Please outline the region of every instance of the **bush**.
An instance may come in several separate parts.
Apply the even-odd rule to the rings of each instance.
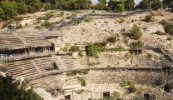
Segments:
[[[69,50],[69,51],[74,52],[78,52],[79,51],[79,47],[77,46],[72,46]]]
[[[134,84],[134,83],[128,80],[123,81],[121,84],[120,82],[120,86],[124,87],[127,86],[133,86]]]
[[[82,70],[78,71],[73,71],[66,73],[66,76],[73,76],[78,75],[76,74],[83,75],[88,74],[88,70]]]
[[[84,56],[82,52],[83,51],[79,51],[78,55],[81,57],[83,57]]]
[[[168,24],[164,25],[165,32],[173,36],[173,25],[171,24]]]
[[[86,46],[86,52],[88,56],[96,57],[99,52],[100,52],[102,47],[100,46],[102,45],[96,44],[92,44],[88,46]]]
[[[149,22],[153,21],[152,20],[152,16],[151,15],[147,15],[147,17],[146,15],[144,21]]]
[[[170,37],[165,40],[167,40],[171,41],[173,39]]]
[[[120,96],[119,92],[114,91],[111,95],[110,100],[123,100]]]
[[[131,87],[130,85],[128,89],[130,93],[134,93],[138,90],[137,89],[133,84]]]
[[[48,20],[52,17],[54,16],[52,12],[50,12],[46,14],[44,18],[44,20]]]
[[[173,88],[173,83],[166,83],[168,84],[164,85],[164,90],[167,92],[171,92],[171,91]]]
[[[160,35],[164,35],[166,34],[160,31],[156,31],[155,34]]]
[[[48,22],[49,21],[44,21],[41,25],[43,27],[48,28],[53,24]]]
[[[129,38],[130,37],[132,39],[138,40],[138,38],[139,40],[142,35],[142,33],[140,27],[139,27],[135,24],[134,24],[130,32]]]
[[[124,5],[122,4],[117,4],[116,9],[115,8],[114,12],[121,13],[124,11]]]
[[[136,41],[138,42],[132,42],[132,45],[131,43],[132,48],[137,49],[138,48],[142,48],[144,45],[144,43],[140,41]]]
[[[81,86],[86,86],[86,83],[84,78],[82,77],[78,77],[78,79],[81,84]]]
[[[113,43],[116,41],[116,37],[111,37],[107,39],[108,42]]]

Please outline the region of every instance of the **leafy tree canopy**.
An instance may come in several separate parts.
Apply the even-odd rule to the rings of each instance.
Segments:
[[[0,76],[0,100],[42,100],[42,98],[38,95],[31,89],[26,90],[28,89],[26,89],[27,87],[25,82],[20,83],[22,82],[16,80],[9,76],[3,77],[5,76]]]

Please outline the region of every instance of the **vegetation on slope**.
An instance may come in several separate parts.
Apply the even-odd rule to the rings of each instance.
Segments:
[[[132,29],[131,29],[129,37],[132,39],[137,40],[141,38],[139,37],[141,37],[143,33],[141,31],[140,27],[135,24],[136,25],[133,25]]]
[[[97,0],[99,1],[97,5],[96,6],[90,5],[92,4],[91,0],[0,0],[0,19],[9,19],[14,17],[19,14],[31,13],[42,10],[56,9],[71,10],[89,9],[90,8],[101,10],[111,10],[120,13],[124,11],[125,10],[133,10],[137,8],[144,9],[158,9],[162,7],[164,4],[164,8],[169,7],[173,8],[173,1],[171,0],[163,0],[163,4],[160,0],[143,0],[138,4],[140,5],[135,6],[135,4],[134,0],[110,0],[107,6],[107,1],[105,0]],[[150,2],[152,2],[151,5],[150,4],[149,6]]]
[[[9,76],[3,77],[5,76],[0,76],[0,100],[42,100],[42,98],[38,95],[31,89],[26,89],[27,87],[25,82],[23,82],[21,83],[20,81],[16,80]]]

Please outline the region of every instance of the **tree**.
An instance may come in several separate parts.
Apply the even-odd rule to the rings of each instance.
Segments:
[[[156,9],[156,10],[162,7],[162,3],[161,0],[151,0],[150,3],[151,3],[151,7],[152,9]]]
[[[168,7],[173,9],[173,0],[163,0],[163,4],[166,4]]]
[[[17,3],[18,7],[18,12],[21,14],[26,13],[28,9],[26,4],[23,2],[21,3]]]
[[[106,3],[106,0],[98,0],[99,2],[96,7],[97,9],[101,10],[105,10],[107,6],[106,5],[107,1]]]
[[[33,12],[37,11],[41,9],[41,4],[40,0],[26,0],[26,5],[27,3],[29,12]]]
[[[142,34],[140,27],[139,27],[135,24],[134,24],[130,32],[130,36],[128,36],[132,39],[136,39],[135,40],[141,39],[139,38],[143,35]]]
[[[34,89],[29,89],[27,90],[26,82],[22,82],[22,84],[20,81],[16,80],[9,76],[3,77],[5,76],[0,76],[0,100],[41,100],[43,99],[32,90]]]
[[[124,10],[124,5],[122,4],[118,4],[116,7],[115,12],[122,13]]]
[[[8,18],[12,18],[18,14],[17,9],[18,11],[18,7],[16,3],[17,2],[15,2],[1,1],[0,3],[0,7],[3,9],[4,13],[4,14],[3,18],[8,19]]]
[[[141,9],[148,9],[149,8],[149,4],[148,0],[143,0],[139,3],[138,7]]]
[[[4,12],[2,8],[0,8],[0,19],[4,16]]]
[[[135,6],[135,1],[133,0],[125,0],[124,5],[125,3],[125,9],[129,10],[133,10]]]
[[[110,0],[108,4],[108,5],[112,11],[113,10],[115,9],[117,0]]]

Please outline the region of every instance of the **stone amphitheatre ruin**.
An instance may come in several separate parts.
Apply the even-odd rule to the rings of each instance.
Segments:
[[[46,100],[121,100],[120,97],[124,100],[156,100],[169,100],[173,100],[173,94],[165,92],[162,88],[162,86],[173,79],[170,73],[172,73],[173,49],[173,41],[165,41],[170,36],[157,36],[152,33],[158,30],[164,31],[163,27],[155,22],[159,22],[165,17],[155,17],[156,21],[147,24],[141,21],[141,16],[147,15],[149,12],[137,11],[135,12],[130,12],[123,14],[116,14],[108,13],[104,14],[96,13],[84,14],[79,17],[52,26],[49,30],[45,31],[0,31],[0,71],[8,74],[19,80],[26,80],[28,84],[34,88],[34,90]],[[88,44],[103,41],[104,39],[114,35],[118,36],[118,41],[114,44],[107,44],[107,48],[116,47],[122,45],[125,49],[122,51],[106,51],[99,54],[98,57],[90,57],[85,54],[85,48]],[[133,41],[128,38],[126,46],[123,41],[126,40],[125,36],[120,33],[129,31],[133,24],[138,24],[143,28],[142,30],[144,34],[142,39],[145,43],[145,47],[141,49],[132,49],[127,46]],[[133,93],[129,93],[127,86],[124,87],[119,84],[125,81],[130,81],[135,84],[137,92]],[[69,52],[63,48],[67,49],[71,46],[78,46],[83,53],[84,57],[79,57],[77,52]],[[83,21],[88,17],[91,17],[95,20],[91,23],[87,23]],[[117,20],[124,17],[129,19],[124,22],[120,23]],[[159,48],[160,52],[154,52],[151,47]],[[113,95],[118,97],[113,99],[108,99]],[[140,51],[140,55],[132,54]],[[156,84],[160,79],[160,87]],[[173,15],[167,12],[168,16],[172,16]],[[115,19],[116,18],[116,21],[111,21]]]

